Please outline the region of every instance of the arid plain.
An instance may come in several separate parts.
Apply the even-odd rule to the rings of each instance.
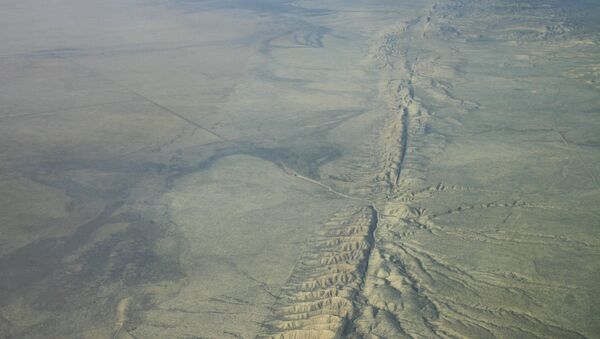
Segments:
[[[362,1],[212,0],[26,0],[2,2],[0,13],[0,338],[600,338],[600,21],[600,3],[592,0],[395,0]]]

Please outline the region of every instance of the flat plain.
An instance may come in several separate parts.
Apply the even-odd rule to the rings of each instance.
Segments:
[[[600,338],[600,122],[600,4],[592,0],[428,0],[328,1],[298,0],[58,0],[47,3],[27,0],[1,3],[0,14],[0,338]]]

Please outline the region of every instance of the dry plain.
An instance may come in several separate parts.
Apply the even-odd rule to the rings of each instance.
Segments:
[[[0,5],[0,338],[600,338],[600,44],[600,5],[596,1],[424,0],[420,1],[198,0],[59,0],[46,3],[24,0]]]

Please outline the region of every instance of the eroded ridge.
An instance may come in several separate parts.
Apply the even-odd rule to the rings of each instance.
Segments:
[[[440,255],[436,248],[429,248],[423,244],[440,242],[435,235],[443,231],[445,239],[470,237],[486,243],[508,241],[532,244],[536,242],[550,245],[549,241],[531,237],[518,239],[497,235],[492,237],[460,228],[456,230],[441,224],[449,220],[437,220],[438,215],[423,206],[434,205],[416,195],[432,189],[425,179],[425,169],[430,158],[442,152],[446,145],[445,136],[436,132],[436,127],[453,124],[460,125],[460,121],[434,115],[440,108],[450,110],[458,115],[478,110],[478,104],[454,96],[450,91],[452,83],[446,73],[459,74],[459,69],[446,70],[436,54],[427,50],[427,46],[414,43],[420,38],[444,40],[460,33],[447,23],[446,8],[434,5],[426,16],[386,30],[371,50],[371,58],[383,71],[380,87],[381,98],[391,106],[380,133],[378,148],[379,163],[375,185],[387,187],[386,200],[380,199],[377,228],[374,232],[374,244],[369,260],[362,290],[359,295],[361,315],[354,320],[353,328],[357,336],[366,337],[545,337],[578,338],[584,335],[566,326],[558,326],[554,317],[545,313],[547,307],[539,296],[554,293],[576,293],[574,287],[541,280],[537,275],[528,276],[511,273],[488,272],[485,268],[463,265],[460,261]],[[466,215],[472,210],[491,209],[503,209],[511,212],[537,207],[522,199],[507,200],[500,199],[450,208],[447,213]],[[439,184],[432,191],[456,190],[468,190],[472,188]],[[416,52],[409,52],[407,41]],[[485,195],[495,196],[496,192],[485,192]],[[562,238],[561,245],[567,246]]]
[[[349,330],[353,320],[358,314],[356,299],[363,285],[369,255],[373,245],[373,233],[377,220],[376,210],[372,206],[340,211],[330,219],[318,233],[309,250],[302,256],[283,289],[279,302],[275,308],[275,320],[268,324],[268,337],[281,339],[320,338],[334,338],[342,336]]]
[[[353,193],[375,199],[391,195],[404,190],[406,185],[422,177],[419,173],[423,164],[423,159],[419,159],[418,145],[411,141],[409,147],[409,139],[425,133],[430,114],[427,108],[414,93],[414,83],[420,81],[414,65],[409,56],[405,44],[407,38],[423,29],[424,19],[419,18],[384,29],[374,41],[367,55],[367,63],[381,71],[379,81],[378,100],[382,105],[379,109],[383,112],[381,120],[373,126],[372,137],[364,146],[361,154],[353,158],[348,165],[348,173],[341,171],[357,185],[349,190]],[[428,147],[440,147],[436,139]],[[401,170],[410,173],[401,177]]]
[[[376,178],[378,183],[386,185],[389,193],[397,192],[401,186],[405,186],[412,183],[406,182],[421,179],[421,168],[424,162],[413,158],[419,156],[414,148],[409,147],[409,139],[424,133],[429,116],[429,112],[415,97],[411,78],[394,80],[388,83],[388,91],[391,113],[381,135],[380,142],[380,175]],[[407,173],[401,177],[401,170]],[[409,164],[405,161],[411,156]]]
[[[375,41],[368,55],[370,65],[380,69],[378,105],[374,106],[377,114],[369,141],[343,163],[333,185],[317,183],[341,197],[369,202],[376,221],[370,223],[368,235],[360,235],[357,239],[368,239],[368,248],[355,252],[330,250],[333,242],[321,241],[304,256],[291,279],[281,304],[277,308],[277,320],[272,324],[274,338],[298,338],[371,337],[391,338],[400,337],[545,337],[576,338],[585,337],[557,315],[546,312],[551,305],[544,300],[549,295],[565,294],[573,299],[586,292],[568,284],[541,277],[533,261],[533,274],[526,269],[490,269],[482,265],[444,254],[444,250],[460,250],[463,243],[475,246],[492,246],[501,256],[503,250],[518,243],[542,247],[592,247],[591,242],[510,230],[507,219],[524,215],[525,209],[549,209],[545,204],[538,204],[497,189],[444,182],[432,182],[430,164],[455,141],[451,130],[463,128],[470,114],[477,114],[481,104],[463,98],[452,86],[466,81],[467,75],[461,69],[462,53],[446,42],[477,38],[478,30],[452,18],[456,9],[468,4],[460,0],[432,6],[426,14],[413,20],[385,29]],[[353,211],[333,217],[337,227],[352,225]],[[490,221],[476,219],[479,227],[472,231],[467,223],[480,215],[490,215]],[[342,243],[357,240],[344,233]],[[508,39],[499,32],[495,39]],[[469,2],[470,6],[477,6],[477,2]]]

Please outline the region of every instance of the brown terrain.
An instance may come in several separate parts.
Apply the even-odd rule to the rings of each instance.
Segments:
[[[600,338],[600,91],[600,5],[590,0],[511,1],[507,0],[342,1],[59,0],[45,5],[28,0],[5,4],[0,13],[0,304],[0,338]]]

